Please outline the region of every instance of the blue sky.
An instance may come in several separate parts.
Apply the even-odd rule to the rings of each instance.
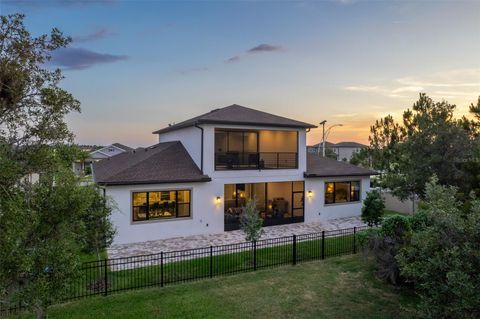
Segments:
[[[370,125],[378,118],[390,113],[397,117],[418,98],[418,92],[426,92],[435,99],[445,99],[459,106],[459,115],[465,114],[468,107],[480,94],[480,1],[448,2],[444,1],[400,2],[329,1],[321,2],[297,1],[207,1],[184,2],[148,1],[12,1],[0,0],[0,14],[22,12],[26,14],[26,24],[34,36],[47,32],[55,26],[74,39],[70,48],[56,55],[55,63],[64,70],[65,79],[62,84],[82,102],[82,113],[68,116],[68,121],[79,143],[100,144],[119,142],[134,146],[154,144],[156,140],[152,131],[210,110],[235,103],[316,124],[325,119],[331,124],[342,123],[343,127],[335,128],[330,137],[331,141],[350,140],[366,142]],[[309,135],[309,143],[320,140],[320,130],[313,130]]]

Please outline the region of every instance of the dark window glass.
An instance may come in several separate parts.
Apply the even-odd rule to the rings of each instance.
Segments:
[[[351,182],[351,201],[359,201],[360,199],[360,182],[358,181],[353,181],[355,182]]]
[[[329,204],[330,203],[334,203],[334,183],[325,183],[325,203]]]
[[[351,182],[329,182],[325,183],[325,204],[340,203],[344,203],[351,202],[360,201],[360,181],[353,181]]]
[[[189,217],[191,209],[190,204],[191,193],[190,190],[175,190],[171,191],[136,192],[132,195],[132,203],[133,221],[138,221],[156,219],[166,219],[182,217]]]
[[[337,182],[339,183],[335,183],[335,203],[349,202],[350,200],[350,183],[348,182]]]

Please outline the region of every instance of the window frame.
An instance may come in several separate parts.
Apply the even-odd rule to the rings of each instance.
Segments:
[[[149,222],[154,222],[175,220],[182,219],[192,219],[192,196],[193,190],[190,188],[175,188],[173,189],[160,189],[138,190],[132,190],[130,196],[131,223],[133,224]],[[150,218],[149,213],[150,206],[149,201],[150,193],[154,193],[157,192],[175,192],[175,214],[170,217],[156,218]],[[139,193],[144,193],[146,196],[146,219],[135,219],[134,211],[135,207],[143,207],[141,206],[134,206],[134,196]],[[188,195],[189,201],[187,202],[178,203],[178,193],[182,191],[186,191],[190,194]],[[179,216],[179,205],[188,205],[189,209],[189,213],[188,216]]]
[[[361,180],[349,180],[345,181],[339,180],[341,181],[325,181],[324,184],[324,205],[337,205],[355,203],[361,202]],[[347,201],[337,202],[336,201],[336,184],[339,183],[349,183],[348,196],[351,199]],[[332,202],[327,202],[327,184],[333,184],[333,192],[328,194],[334,195],[332,197]],[[352,183],[358,183],[358,190],[357,190],[353,192],[352,189]],[[358,198],[352,199],[354,197],[351,195],[355,193],[358,194]]]

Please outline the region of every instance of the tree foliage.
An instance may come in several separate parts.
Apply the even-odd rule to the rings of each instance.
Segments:
[[[72,40],[68,37],[64,37],[58,29],[54,28],[49,35],[44,34],[38,37],[32,37],[23,24],[24,15],[18,14],[0,16],[0,123],[1,163],[9,166],[9,170],[0,170],[0,183],[11,186],[14,181],[29,173],[47,170],[51,168],[48,162],[40,159],[48,157],[51,151],[47,146],[72,141],[73,135],[68,129],[64,119],[65,115],[73,111],[80,111],[80,104],[70,93],[59,87],[59,83],[63,77],[59,69],[51,70],[44,66],[51,58],[53,50],[66,46]]]
[[[263,233],[263,220],[259,214],[258,210],[256,206],[256,199],[247,199],[247,201],[242,213],[240,224],[241,229],[245,233],[245,237],[246,241],[256,241],[260,238]]]
[[[363,203],[361,219],[371,227],[374,226],[378,226],[382,220],[384,212],[385,206],[383,198],[378,190],[373,190],[368,192],[366,197]]]
[[[421,298],[419,309],[419,316],[426,318],[480,318],[480,296],[478,292],[480,288],[480,276],[478,271],[480,267],[480,200],[472,198],[467,210],[461,209],[465,207],[457,200],[457,188],[441,186],[434,181],[426,185],[426,200],[424,212],[427,220],[426,227],[412,234],[409,244],[401,250],[397,257],[402,276],[412,283]]]
[[[8,196],[0,196],[0,261],[0,299],[9,304],[20,304],[34,310],[39,318],[45,317],[47,306],[53,302],[65,296],[69,285],[76,277],[78,273],[80,244],[82,240],[83,226],[80,220],[90,204],[85,199],[87,189],[80,186],[70,172],[58,172],[53,176],[43,176],[37,184],[26,183],[9,190]]]
[[[425,185],[431,176],[436,175],[440,183],[444,185],[456,185],[464,194],[468,194],[470,190],[479,188],[480,165],[478,165],[479,146],[478,129],[478,112],[480,105],[471,105],[470,110],[476,117],[477,121],[464,119],[454,119],[454,113],[456,106],[445,101],[435,102],[425,94],[422,93],[411,109],[407,109],[403,114],[403,123],[397,123],[390,115],[378,121],[371,127],[370,146],[370,151],[373,167],[381,172],[382,186],[391,189],[396,196],[405,199],[415,194],[424,197]]]
[[[110,231],[106,220],[108,208],[104,208],[97,189],[81,186],[71,170],[71,164],[79,153],[79,149],[72,144],[73,136],[65,123],[65,115],[73,111],[80,111],[79,103],[71,94],[59,87],[62,76],[60,70],[51,70],[46,67],[53,51],[70,43],[70,38],[64,37],[58,29],[53,29],[50,34],[32,37],[25,27],[23,14],[0,16],[0,248],[0,303],[2,307],[19,304],[35,311],[38,318],[45,318],[48,305],[64,297],[70,284],[75,280],[80,262],[79,255],[84,246],[100,248],[109,243]],[[33,182],[29,177],[36,173],[40,178],[38,182]],[[92,235],[93,230],[85,227],[97,227],[99,234]]]
[[[109,217],[110,216],[115,205],[112,200],[102,194],[100,188],[95,185],[85,186],[88,190],[89,199],[88,201],[90,204],[82,216],[82,220],[85,228],[85,233],[83,237],[84,243],[83,248],[86,253],[97,255],[97,260],[101,260],[101,252],[112,244],[115,233],[115,229]]]
[[[369,148],[363,148],[358,151],[353,153],[351,158],[350,160],[350,164],[363,167],[366,168],[372,168],[372,163],[371,152]]]

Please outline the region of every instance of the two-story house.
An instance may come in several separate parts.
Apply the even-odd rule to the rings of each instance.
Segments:
[[[112,217],[117,230],[115,243],[129,243],[192,235],[223,232],[238,229],[242,208],[248,198],[254,198],[259,212],[264,220],[265,226],[314,221],[360,215],[363,197],[370,188],[370,176],[375,173],[367,169],[306,153],[306,135],[314,125],[278,116],[237,105],[230,105],[153,132],[158,135],[159,143],[150,147],[132,150],[94,164],[94,179],[116,203],[117,208]]]
[[[325,144],[325,148],[326,150],[330,149],[336,154],[337,160],[342,161],[350,161],[354,154],[359,152],[363,149],[369,146],[355,142],[344,142],[332,143],[327,141]],[[312,146],[307,146],[308,153],[322,154],[323,150],[323,143],[319,143]]]

